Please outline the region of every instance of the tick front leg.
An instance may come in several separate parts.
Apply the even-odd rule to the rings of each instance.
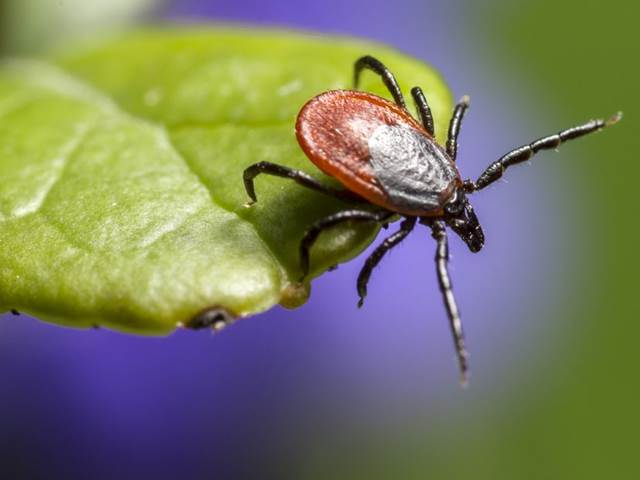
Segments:
[[[358,307],[362,307],[365,298],[367,294],[367,285],[371,274],[373,270],[379,263],[387,252],[404,240],[413,229],[416,222],[416,217],[406,217],[401,224],[400,229],[385,239],[372,253],[367,259],[362,269],[359,274],[357,281],[357,288],[359,296]]]
[[[411,89],[411,93],[418,112],[419,117],[425,129],[431,136],[435,136],[434,123],[432,113],[426,97],[423,92],[421,88],[416,86]]]
[[[442,294],[449,320],[459,365],[462,386],[467,384],[468,378],[468,355],[465,346],[463,330],[459,312],[453,292],[452,285],[448,270],[448,264],[449,256],[447,235],[444,221],[440,220],[436,220],[431,224],[432,234],[437,243],[436,255],[435,256],[436,268],[440,290]]]
[[[449,125],[448,135],[446,149],[448,154],[454,162],[456,161],[458,145],[457,139],[459,134],[464,115],[469,106],[470,98],[464,95],[454,109],[454,112]]]
[[[300,280],[301,282],[305,279],[309,272],[309,252],[319,236],[321,232],[338,224],[351,221],[366,222],[374,222],[378,223],[387,221],[394,213],[385,211],[379,212],[372,212],[357,210],[347,210],[329,216],[313,224],[310,229],[306,232],[300,243],[300,264],[302,272]]]
[[[323,185],[317,180],[308,174],[302,171],[264,161],[252,165],[245,169],[243,175],[244,185],[250,200],[247,204],[249,206],[258,201],[255,193],[254,180],[257,175],[264,174],[286,178],[290,179],[307,188],[347,201],[362,201],[359,197],[351,192],[346,190],[337,189]]]
[[[561,131],[555,134],[540,138],[526,145],[517,148],[509,152],[493,163],[485,170],[475,182],[468,180],[465,183],[465,189],[469,192],[483,189],[497,180],[502,177],[507,168],[513,165],[527,161],[539,151],[556,148],[566,141],[581,137],[588,134],[593,133],[618,122],[622,117],[622,113],[617,113],[605,121],[601,119],[592,120],[584,124]]]
[[[400,88],[396,79],[392,72],[381,62],[376,58],[367,55],[360,58],[354,63],[354,75],[353,79],[354,85],[354,89],[358,88],[360,75],[363,69],[368,69],[379,75],[387,88],[393,97],[396,104],[405,109],[406,109],[406,103]]]

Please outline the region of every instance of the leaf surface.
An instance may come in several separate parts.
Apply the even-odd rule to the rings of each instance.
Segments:
[[[423,86],[435,113],[437,130],[442,138],[451,106],[451,99],[439,75],[423,64],[382,46],[345,39],[327,39],[291,33],[196,27],[146,29],[53,56],[49,62],[16,60],[2,62],[0,73],[0,310],[16,309],[56,323],[82,327],[97,325],[138,333],[163,334],[191,321],[202,311],[218,307],[236,318],[253,314],[279,303],[290,307],[302,304],[308,296],[308,284],[299,286],[298,243],[310,223],[345,208],[346,204],[275,177],[257,177],[258,204],[248,209],[241,176],[245,167],[262,159],[302,169],[330,184],[334,181],[318,172],[298,148],[293,129],[298,110],[311,97],[330,88],[350,88],[353,61],[364,53],[379,56],[396,74],[405,92],[414,84]],[[371,225],[344,225],[322,235],[312,254],[313,276],[356,255],[374,238],[378,228]],[[388,97],[376,75],[364,74],[362,88]]]

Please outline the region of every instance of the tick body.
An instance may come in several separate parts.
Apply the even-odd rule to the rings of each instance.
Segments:
[[[388,251],[400,243],[418,223],[429,228],[436,243],[435,264],[440,289],[452,332],[463,384],[468,379],[468,359],[460,316],[448,270],[449,261],[447,227],[460,237],[472,252],[478,252],[484,246],[484,234],[468,197],[498,180],[509,166],[526,161],[540,150],[554,149],[564,142],[602,129],[617,122],[622,117],[619,113],[606,120],[594,120],[538,139],[510,151],[489,165],[476,181],[462,180],[456,164],[457,140],[463,118],[469,104],[468,97],[463,97],[453,110],[445,146],[436,143],[432,114],[425,96],[419,87],[414,87],[411,92],[418,114],[416,119],[408,112],[403,95],[393,74],[378,60],[369,55],[356,60],[354,68],[354,89],[362,71],[368,69],[379,75],[394,99],[393,103],[375,95],[355,90],[335,90],[322,93],[308,101],[301,109],[296,124],[296,136],[303,151],[320,170],[338,180],[345,188],[339,189],[325,186],[307,173],[268,162],[258,162],[244,171],[244,184],[252,203],[256,201],[254,178],[261,173],[292,179],[303,186],[344,200],[350,207],[310,226],[300,243],[301,282],[309,273],[309,252],[322,230],[344,222],[376,222],[384,225],[397,217],[402,219],[399,229],[384,240],[367,259],[358,277],[357,286],[361,307],[367,292],[368,280],[373,270]],[[366,204],[374,205],[375,210],[361,208]]]
[[[304,152],[319,169],[340,181],[346,188],[372,203],[386,209],[407,215],[424,216],[441,215],[443,207],[462,182],[454,163],[443,148],[437,144],[431,135],[402,108],[377,96],[358,91],[328,91],[310,100],[301,110],[296,125],[297,138]]]

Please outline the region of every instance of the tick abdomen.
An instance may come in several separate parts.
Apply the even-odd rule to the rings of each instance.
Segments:
[[[458,174],[455,166],[424,128],[403,109],[380,97],[363,92],[335,90],[323,93],[309,101],[301,110],[296,125],[297,138],[302,148],[312,162],[325,173],[336,178],[347,188],[373,203],[390,210],[409,215],[432,215],[441,213],[443,203],[454,190]]]

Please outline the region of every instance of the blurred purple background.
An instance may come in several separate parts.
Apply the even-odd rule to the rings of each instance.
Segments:
[[[137,338],[105,331],[76,331],[47,325],[24,317],[5,316],[0,323],[0,376],[4,388],[0,401],[0,466],[22,478],[40,478],[54,473],[61,478],[197,478],[207,472],[210,478],[282,478],[319,442],[330,441],[330,432],[361,428],[384,431],[385,425],[419,418],[425,422],[457,424],[480,414],[489,418],[502,408],[506,392],[529,388],[554,359],[567,326],[546,323],[560,300],[555,288],[566,281],[577,255],[566,242],[554,242],[580,227],[565,221],[573,202],[550,166],[511,170],[507,181],[473,199],[488,238],[484,252],[471,255],[457,238],[451,238],[453,280],[463,316],[472,360],[471,389],[460,391],[452,343],[434,272],[434,244],[426,230],[419,229],[391,254],[375,272],[364,309],[357,311],[355,281],[364,256],[315,281],[310,302],[294,312],[279,308],[240,323],[220,334],[181,332],[164,339]],[[424,60],[443,73],[456,97],[469,93],[473,104],[463,126],[459,159],[463,176],[476,177],[486,165],[510,148],[563,126],[541,116],[552,108],[541,99],[526,99],[527,89],[509,83],[509,73],[484,42],[483,26],[472,23],[474,3],[420,0],[328,2],[192,1],[170,3],[165,16],[172,19],[201,18],[305,29],[359,36],[384,42]],[[556,344],[546,340],[552,330]]]

